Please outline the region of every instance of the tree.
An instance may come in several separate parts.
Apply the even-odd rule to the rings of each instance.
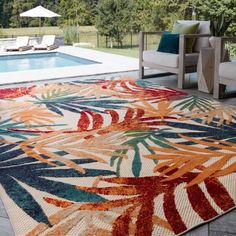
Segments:
[[[135,0],[135,9],[133,10],[134,14],[133,19],[135,29],[145,31],[161,31],[172,28],[174,22],[178,19],[191,19],[191,7],[192,5],[191,0],[175,0],[177,1],[169,0]]]
[[[20,17],[20,13],[21,13],[30,9],[33,7],[33,3],[32,1],[22,0],[13,0],[12,7],[10,22],[10,27],[14,28],[24,26],[22,27],[27,27],[28,25],[28,19],[24,17]]]
[[[103,35],[109,37],[110,42],[110,46],[113,47],[113,40],[115,40],[118,44],[118,45],[122,47],[122,41],[124,37],[125,33],[131,29],[131,13],[133,9],[133,2],[129,0],[130,1],[124,0],[100,0],[97,6],[96,26],[99,32]]]
[[[10,20],[12,9],[12,0],[6,1],[8,0],[2,0],[1,4],[0,5],[2,9],[1,10],[0,14],[2,15],[0,15],[1,23],[0,23],[5,29],[5,27],[9,27]]]
[[[192,5],[191,0],[178,0],[172,1],[174,0],[167,0],[163,1],[161,0],[157,0],[159,1],[154,1],[154,7],[156,11],[155,17],[154,21],[156,25],[160,24],[160,30],[164,30],[168,29],[171,30],[173,25],[175,21],[180,19],[191,20],[191,9]]]
[[[37,5],[41,5],[46,8],[57,13],[59,12],[59,4],[60,0],[49,0],[51,1],[45,0],[35,0],[37,1],[33,0],[35,1],[34,7],[39,6]],[[52,17],[54,18],[42,18],[42,25],[53,26],[57,25],[58,19],[57,17]]]
[[[93,24],[94,26],[95,22],[95,18],[97,14],[97,10],[96,7],[97,9],[98,0],[86,0],[91,16],[91,24]]]
[[[213,20],[223,13],[228,17],[233,19],[233,22],[229,28],[227,32],[231,35],[236,35],[236,1],[234,0],[206,0],[208,1],[202,0],[194,0],[195,3],[197,8],[198,13],[198,17],[202,19],[209,20]]]
[[[71,26],[88,25],[90,24],[91,20],[90,21],[91,17],[90,12],[85,0],[61,0],[59,6],[59,12],[61,15],[60,19],[60,23],[63,25]]]
[[[132,17],[132,23],[133,23],[132,27],[134,31],[141,31],[139,30],[146,31],[150,31],[155,30],[154,19],[154,14],[156,9],[154,9],[154,1],[152,0],[136,0],[135,3],[134,8],[132,12],[133,16]]]

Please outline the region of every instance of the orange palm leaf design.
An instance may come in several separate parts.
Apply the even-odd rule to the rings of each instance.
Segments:
[[[108,81],[102,81],[99,83],[84,84],[82,83],[73,83],[67,84],[69,83],[61,84],[52,84],[35,87],[32,91],[32,95],[41,94],[46,97],[50,95],[56,94],[62,94],[64,93],[69,95],[73,94],[74,95],[78,94],[79,96],[90,97],[94,97],[99,98],[103,96],[112,96],[126,99],[129,98],[133,99],[133,95],[128,93],[126,93],[122,90],[124,90],[123,84],[134,83],[133,78],[132,80],[124,81],[120,84],[115,80],[117,85],[115,90],[113,86],[114,82]],[[106,85],[109,84],[109,86]]]
[[[127,98],[131,97],[127,94],[126,96],[124,93],[120,92],[116,92],[106,87],[102,86],[102,83],[98,83],[94,84],[79,84],[75,85],[78,87],[74,87],[73,90],[77,92],[80,96],[89,97],[94,97],[99,98],[103,96],[112,96],[122,98]]]
[[[54,94],[66,95],[70,95],[76,92],[74,88],[76,86],[69,84],[44,84],[46,85],[41,85],[33,88],[31,92],[32,97],[33,96],[35,95],[39,95],[39,94],[43,97],[48,97],[56,95]]]
[[[78,235],[82,235],[111,236],[112,234],[112,222],[119,213],[113,214],[115,213],[103,212],[105,213],[99,211],[95,212],[87,211],[80,211],[81,203],[71,203],[71,206],[61,210],[55,214],[49,217],[50,222],[53,227],[43,224],[39,224],[28,233],[27,236],[35,236],[41,233],[48,236],[59,235],[67,235],[72,228],[76,225],[82,223],[84,227],[79,227],[80,232],[76,231]],[[54,205],[55,199],[47,199],[46,201]],[[100,227],[94,224],[94,222],[100,222]],[[58,201],[65,202],[60,200],[55,200]]]
[[[132,105],[136,108],[141,109],[145,111],[145,116],[149,117],[153,117],[153,116],[157,117],[161,119],[168,118],[175,116],[178,114],[179,116],[181,113],[179,111],[177,112],[174,111],[175,108],[171,106],[171,101],[165,100],[163,100],[156,104],[156,108],[151,104],[147,101],[143,100],[142,103],[142,105]]]
[[[217,124],[217,126],[221,126],[224,122],[228,125],[231,123],[236,115],[236,108],[232,106],[228,106],[219,104],[218,104],[211,108],[211,110],[204,112],[203,112],[200,110],[195,111],[189,114],[185,114],[183,118],[180,118],[180,120],[187,120],[191,119],[200,118],[204,120],[202,121],[208,124],[212,122],[214,118],[219,118],[219,120]]]
[[[106,120],[106,125],[104,128],[104,116],[99,113],[94,112],[90,111],[82,111],[79,119],[77,125],[77,130],[62,130],[62,133],[76,133],[84,131],[88,132],[85,138],[92,138],[94,134],[99,134],[99,135],[108,133],[113,132],[118,132],[122,133],[126,131],[133,130],[141,129],[146,130],[153,129],[151,126],[156,124],[151,120],[155,120],[155,117],[152,117],[147,120],[151,122],[146,122],[144,117],[145,112],[141,109],[137,109],[127,108],[124,116],[121,121],[120,113],[114,110],[104,110],[109,115],[111,120],[109,124]],[[35,131],[31,129],[31,132],[40,133],[46,133],[43,131],[35,130]],[[14,131],[27,132],[27,130],[14,129]],[[50,134],[50,131],[45,131]],[[124,113],[122,110],[122,115]],[[162,124],[157,123],[160,125]]]
[[[10,114],[17,111],[21,111],[28,108],[33,105],[29,102],[20,102],[12,100],[11,101],[7,100],[9,101],[1,101],[0,106],[0,110],[3,111],[4,111],[4,115]]]
[[[28,126],[36,124],[42,126],[46,126],[50,124],[54,124],[54,118],[60,118],[60,116],[52,112],[45,108],[37,106],[27,106],[29,107],[25,107],[25,108],[13,113],[11,116],[14,121],[21,122]],[[52,130],[52,128],[48,127],[46,127],[50,130]]]
[[[112,222],[115,222],[116,218],[114,217],[118,217],[122,212],[125,208],[123,207],[121,207],[113,210],[112,214],[107,214],[110,212],[108,211],[104,212],[104,213],[100,211],[93,211],[93,212],[89,214],[91,218],[87,228],[84,233],[90,235],[100,235],[101,232],[102,234],[101,235],[112,235],[112,230],[108,231],[97,227],[96,225],[92,224],[92,218],[96,218],[95,217],[106,224],[107,224],[111,225],[110,229],[112,229]],[[57,212],[54,216],[50,218],[51,220],[50,222],[54,225],[59,223],[63,220],[67,217],[59,217],[61,216],[65,216],[64,211],[68,211],[68,207],[72,205],[77,204],[75,203],[71,202],[52,198],[44,198],[45,201],[58,207],[61,207],[67,209]],[[166,220],[161,219],[161,218],[156,215],[153,215],[152,220],[154,224],[161,225],[167,229],[171,231],[172,231],[171,227]],[[141,207],[132,207],[127,209],[129,210],[127,211],[131,211],[130,214],[132,218],[137,218],[140,208]],[[135,224],[131,222],[129,226],[132,236],[135,232]],[[77,203],[78,208],[77,211],[80,211],[81,205]],[[60,220],[54,221],[54,217],[56,219],[60,218]],[[95,234],[90,234],[93,232]]]
[[[58,161],[63,163],[69,167],[75,169],[80,172],[84,173],[85,171],[82,167],[73,162],[73,160],[58,155],[55,151],[63,151],[71,155],[70,158],[89,158],[103,163],[107,163],[107,160],[110,156],[115,155],[125,158],[128,157],[124,154],[121,154],[116,152],[115,150],[124,149],[132,149],[127,145],[120,145],[125,141],[125,137],[121,137],[121,135],[116,133],[106,134],[94,137],[90,139],[86,139],[89,133],[85,132],[66,133],[66,132],[62,130],[43,134],[37,137],[29,139],[20,143],[20,146],[25,153],[30,156],[42,162],[55,166],[51,161]],[[43,158],[42,154],[50,158],[48,159]],[[93,136],[96,132],[90,132]]]
[[[127,158],[126,154],[119,153],[118,151],[126,149],[131,151],[132,147],[121,144],[127,141],[128,137],[123,135],[123,132],[130,130],[143,129],[151,129],[149,124],[145,123],[141,119],[145,112],[139,109],[135,110],[129,108],[126,112],[123,121],[119,121],[119,114],[115,111],[111,110],[107,110],[107,112],[111,117],[111,124],[103,128],[103,117],[99,114],[92,112],[82,112],[78,124],[78,130],[66,130],[41,132],[36,130],[35,133],[39,133],[39,136],[24,141],[19,144],[23,151],[28,155],[47,164],[55,166],[51,161],[59,161],[72,168],[84,173],[84,169],[76,164],[71,160],[55,153],[58,151],[63,151],[71,155],[71,158],[89,158],[103,163],[107,163],[109,157],[116,156],[123,158]],[[92,118],[92,128],[89,130],[90,122],[90,115]],[[49,157],[50,159],[43,158],[42,155]]]
[[[199,175],[189,183],[187,187],[193,186],[194,184],[198,184],[206,179],[211,176],[221,176],[232,173],[236,171],[236,144],[231,142],[221,141],[211,139],[205,140],[201,140],[180,135],[184,139],[188,141],[193,142],[200,146],[195,146],[182,144],[168,143],[176,149],[171,149],[159,147],[152,147],[150,148],[156,152],[156,154],[145,155],[145,157],[162,161],[156,165],[153,172],[159,171],[162,177],[174,169],[178,168],[178,171],[168,176],[165,181],[176,179],[193,170],[197,171]],[[209,149],[209,147],[213,147],[217,149],[215,150]],[[168,166],[165,170],[161,170],[164,166]],[[234,162],[232,164],[228,164],[230,160]]]

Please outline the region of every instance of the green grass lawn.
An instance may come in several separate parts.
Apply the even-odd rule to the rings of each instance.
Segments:
[[[41,35],[48,34],[63,35],[63,29],[59,27],[40,27],[42,28],[36,27],[31,27],[27,28],[14,28],[4,29],[0,29],[1,33],[4,37],[12,37],[23,35],[27,35],[32,36],[37,35],[40,33]],[[96,32],[96,28],[93,26],[82,26],[78,28],[81,33],[90,32]]]
[[[115,54],[131,57],[138,58],[139,53],[139,49],[136,47],[131,49],[123,48],[92,48],[94,49],[98,51],[99,51]]]
[[[117,54],[131,57],[138,58],[138,34],[128,35],[124,37],[123,42],[124,48],[117,48],[115,44],[113,48],[109,48],[109,42],[106,48],[106,37],[102,36],[98,36],[97,29],[93,26],[79,26],[79,42],[84,42],[92,44],[94,47],[92,49],[109,53]],[[63,29],[59,27],[41,27],[39,31],[39,27],[31,27],[27,28],[18,28],[0,29],[0,38],[14,37],[19,36],[25,35],[34,36],[43,35],[48,34],[63,35]],[[159,37],[151,36],[148,39],[148,49],[155,48],[156,46],[156,42],[159,41]],[[133,46],[131,48],[131,42]]]

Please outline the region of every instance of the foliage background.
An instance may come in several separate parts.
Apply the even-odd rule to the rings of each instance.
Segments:
[[[236,35],[236,0],[156,0],[0,0],[0,27],[13,29],[31,27],[38,27],[38,18],[33,18],[19,17],[20,13],[38,5],[41,5],[62,15],[60,18],[42,18],[42,25],[45,27],[50,26],[60,26],[60,31],[72,36],[75,35],[76,39],[83,38],[81,31],[84,26],[95,26],[101,36],[106,36],[106,45],[113,46],[111,45],[123,46],[127,44],[127,33],[136,34],[140,31],[156,31],[171,30],[173,23],[178,19],[191,19],[193,7],[196,7],[197,19],[202,20],[213,20],[223,13],[229,18],[233,18],[233,22],[226,33],[228,35]],[[92,39],[98,43],[97,33],[95,29]],[[77,35],[78,31],[80,34],[79,38]],[[132,40],[128,39],[129,43]]]
[[[128,29],[132,28],[133,31],[144,30],[161,30],[170,28],[175,20],[180,18],[191,19],[192,6],[196,6],[197,16],[198,19],[211,19],[217,16],[223,12],[229,17],[236,18],[236,0],[230,0],[164,0],[112,0],[0,0],[0,26],[4,28],[15,27],[19,27],[38,26],[38,19],[19,18],[20,13],[38,5],[41,5],[62,15],[62,17],[58,18],[44,19],[44,26],[67,25],[94,25],[99,19],[99,13],[101,13],[101,6],[112,5],[110,12],[106,12],[106,17],[114,16],[114,21],[116,15],[114,11],[119,13],[123,18],[132,17],[132,25],[128,24]],[[235,33],[235,20],[229,31]],[[118,21],[116,24],[120,23],[119,27],[125,23]],[[122,7],[114,7],[118,5]],[[109,16],[109,13],[114,14]]]

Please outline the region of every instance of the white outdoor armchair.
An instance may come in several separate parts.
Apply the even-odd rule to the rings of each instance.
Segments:
[[[185,73],[189,73],[196,72],[197,68],[198,59],[200,50],[203,47],[209,47],[210,27],[210,21],[187,21],[181,20],[177,22],[188,24],[199,23],[198,30],[196,34],[188,34],[180,35],[179,48],[179,54],[176,54],[159,52],[156,50],[144,50],[144,36],[147,34],[163,34],[159,32],[140,32],[139,47],[139,78],[142,79],[146,77],[144,74],[144,67],[147,67],[158,70],[171,73],[178,74],[178,88],[185,88]],[[193,53],[186,53],[186,38],[195,38],[193,49]]]
[[[217,37],[219,38],[215,38],[215,61],[214,82],[214,90],[213,94],[214,98],[222,98],[226,96],[227,96],[226,89],[226,85],[231,86],[236,86],[236,61],[231,61],[223,62],[223,52],[225,48],[225,43],[228,42],[236,43],[236,37]]]

